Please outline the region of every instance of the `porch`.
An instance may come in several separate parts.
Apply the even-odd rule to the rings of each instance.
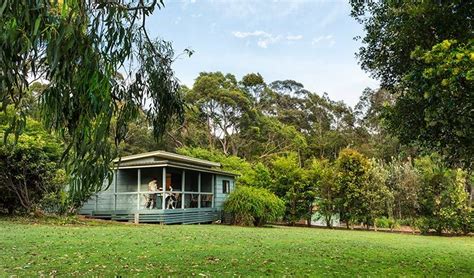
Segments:
[[[215,204],[216,173],[167,166],[159,167],[146,167],[142,166],[138,168],[134,167],[115,169],[113,183],[106,189],[95,194],[83,208],[80,213],[98,218],[127,221],[146,222],[156,222],[168,224],[177,223],[196,223],[211,222],[219,219],[220,214]],[[150,191],[148,184],[155,179],[157,191]]]

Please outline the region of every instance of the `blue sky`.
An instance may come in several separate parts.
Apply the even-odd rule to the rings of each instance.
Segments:
[[[307,89],[320,94],[326,92],[333,100],[343,100],[351,106],[355,105],[363,89],[367,87],[377,88],[378,83],[361,70],[354,55],[361,43],[353,40],[356,35],[363,35],[362,27],[349,16],[351,6],[345,1],[287,0],[283,1],[269,0],[250,1],[246,0],[168,0],[164,9],[156,11],[147,21],[147,27],[152,36],[172,41],[177,54],[186,48],[192,48],[195,52],[190,58],[184,57],[177,60],[174,67],[177,76],[183,84],[191,86],[200,71],[218,71],[235,74],[239,80],[245,73],[260,72],[267,83],[276,80],[293,79],[304,84]]]

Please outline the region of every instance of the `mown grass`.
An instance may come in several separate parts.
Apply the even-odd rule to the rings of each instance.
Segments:
[[[15,275],[22,277],[41,276],[71,276],[75,275],[94,276],[192,276],[229,276],[233,275],[250,276],[328,276],[401,276],[474,276],[474,237],[438,237],[355,231],[313,229],[293,227],[249,228],[218,225],[176,225],[170,226],[152,225],[100,224],[96,223],[70,225],[30,224],[2,219],[0,223],[0,277]]]

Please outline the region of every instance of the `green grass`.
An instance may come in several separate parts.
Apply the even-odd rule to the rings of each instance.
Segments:
[[[443,237],[407,235],[371,232],[281,227],[269,228],[249,228],[218,225],[175,225],[171,226],[106,224],[79,225],[28,224],[0,219],[0,277],[15,275],[25,277],[46,275],[67,276],[78,275],[121,276],[188,276],[193,275],[230,276],[235,274],[245,276],[282,275],[305,276],[388,276],[474,276],[474,237]]]

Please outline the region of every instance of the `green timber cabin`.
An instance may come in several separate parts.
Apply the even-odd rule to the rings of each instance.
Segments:
[[[207,223],[221,219],[222,215],[223,204],[228,195],[235,187],[235,174],[220,170],[220,163],[199,159],[163,151],[156,151],[127,156],[114,160],[114,172],[112,184],[105,190],[99,191],[86,202],[80,210],[80,214],[96,218],[142,222],[153,222],[167,224],[180,223],[184,224],[199,223]],[[156,191],[150,191],[148,184],[156,178]],[[149,203],[152,198],[154,202]]]

